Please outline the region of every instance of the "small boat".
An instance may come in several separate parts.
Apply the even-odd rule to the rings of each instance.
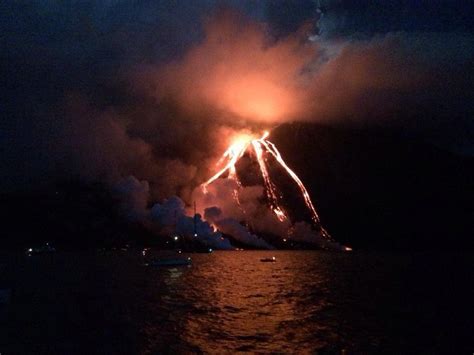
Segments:
[[[182,266],[191,265],[192,261],[190,257],[186,258],[179,258],[159,259],[153,259],[147,262],[145,265],[150,266],[156,267],[163,266]]]
[[[276,262],[276,260],[275,256],[270,257],[272,258],[263,258],[259,260],[262,262]]]

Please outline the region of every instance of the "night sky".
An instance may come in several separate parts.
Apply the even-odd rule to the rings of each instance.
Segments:
[[[236,132],[276,128],[275,135],[280,138],[282,152],[293,155],[287,159],[304,178],[326,221],[348,242],[350,231],[340,227],[342,217],[361,221],[363,213],[349,214],[356,204],[341,209],[328,196],[365,198],[363,209],[381,225],[402,218],[404,207],[400,200],[386,216],[374,216],[379,206],[394,200],[387,190],[399,191],[413,210],[428,208],[425,218],[429,221],[434,201],[419,196],[441,194],[444,204],[460,205],[472,195],[472,157],[474,153],[474,100],[472,86],[474,78],[474,4],[464,1],[69,1],[3,1],[0,5],[0,71],[1,75],[0,190],[4,196],[48,190],[51,185],[66,181],[96,182],[126,192],[131,181],[134,196],[125,198],[134,207],[142,208],[175,194],[190,205],[194,188],[210,176],[211,167]],[[460,233],[466,236],[473,230],[467,221],[472,207],[462,209]],[[404,175],[407,168],[428,180],[426,191]],[[400,169],[379,171],[384,156],[375,152],[386,152]],[[392,184],[379,191],[366,181],[378,175]],[[301,156],[314,156],[323,177],[299,160]],[[440,230],[444,232],[459,223],[454,211]],[[304,137],[296,148],[284,133],[288,136]],[[323,139],[319,146],[311,143],[314,136]],[[308,138],[301,131],[315,132]],[[391,187],[401,180],[402,188]],[[345,190],[348,183],[358,186]],[[368,245],[373,240],[361,238]],[[437,164],[445,170],[436,171]]]

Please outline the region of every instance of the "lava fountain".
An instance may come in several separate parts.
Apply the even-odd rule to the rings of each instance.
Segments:
[[[268,161],[267,157],[272,156],[275,160],[291,178],[298,187],[307,209],[309,210],[313,224],[319,229],[322,236],[330,242],[332,238],[322,226],[318,215],[307,190],[301,180],[297,175],[285,162],[274,143],[268,140],[269,132],[265,131],[260,137],[249,134],[241,134],[236,137],[224,153],[218,162],[216,166],[221,167],[211,178],[201,185],[202,190],[206,195],[208,186],[220,178],[226,178],[234,181],[236,187],[232,193],[236,202],[240,207],[238,190],[242,185],[237,174],[236,165],[241,158],[248,152],[256,159],[263,179],[265,192],[269,206],[280,222],[290,221],[287,213],[281,205],[279,199],[282,195],[273,181],[269,173]]]

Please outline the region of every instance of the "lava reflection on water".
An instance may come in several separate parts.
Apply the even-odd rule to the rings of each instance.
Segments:
[[[248,251],[243,254],[237,254],[229,252],[219,252],[206,257],[200,256],[200,261],[180,275],[179,285],[175,283],[174,273],[165,276],[170,277],[166,294],[162,301],[175,307],[173,319],[179,319],[177,330],[181,343],[192,345],[191,349],[198,349],[206,353],[222,353],[238,351],[250,351],[290,352],[324,348],[335,335],[336,330],[322,322],[316,321],[318,314],[331,305],[328,290],[329,275],[325,272],[326,268],[321,265],[319,272],[308,278],[307,265],[318,264],[323,260],[318,261],[307,259],[308,263],[302,263],[310,254],[303,252],[278,252],[278,263],[260,263],[261,257],[272,258],[275,252]]]
[[[12,254],[2,259],[7,263],[8,275],[14,275],[16,280],[9,316],[0,320],[0,344],[5,353],[90,353],[91,348],[100,353],[114,354],[209,353],[216,354],[241,352],[258,353],[318,353],[341,354],[344,349],[349,354],[412,353],[468,353],[472,343],[469,312],[472,293],[466,292],[466,285],[471,285],[472,253],[415,253],[372,252],[334,253],[319,251],[243,251],[193,255],[193,265],[189,267],[151,268],[144,266],[142,252],[138,250],[125,253],[58,252],[43,258],[29,258]],[[166,252],[153,249],[146,250],[150,257],[162,257]],[[274,263],[262,263],[259,259],[274,256],[278,260]],[[434,277],[426,278],[427,266]]]

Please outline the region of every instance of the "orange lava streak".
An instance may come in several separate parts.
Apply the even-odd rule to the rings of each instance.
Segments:
[[[252,141],[252,145],[253,145],[256,156],[264,181],[265,186],[269,197],[272,209],[280,221],[283,222],[287,217],[283,210],[279,207],[277,197],[275,191],[276,188],[270,179],[267,167],[265,161],[263,157],[263,153],[262,146],[265,135],[261,139]]]
[[[307,206],[310,210],[312,214],[312,217],[315,223],[319,224],[320,220],[308,193],[304,185],[297,175],[288,167],[282,158],[281,155],[277,149],[274,144],[267,140],[266,139],[263,143],[269,152],[275,157],[282,167],[284,167],[287,172],[293,179],[299,187],[303,196],[305,202]]]
[[[250,143],[250,140],[246,141],[241,139],[234,143],[228,148],[219,161],[218,164],[226,158],[229,160],[227,164],[213,176],[207,181],[201,185],[204,192],[207,193],[207,186],[220,177],[229,170],[229,178],[236,178],[236,172],[235,165],[238,160],[243,156],[246,150]]]

